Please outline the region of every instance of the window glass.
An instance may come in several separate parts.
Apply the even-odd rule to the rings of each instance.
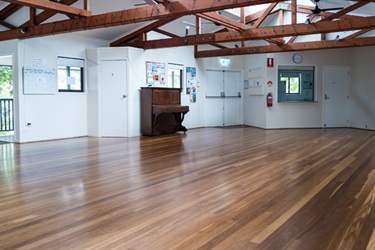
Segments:
[[[278,73],[278,102],[313,102],[315,97],[314,92],[315,87],[314,78],[315,73],[313,66],[279,66]]]
[[[168,64],[168,86],[172,88],[178,88],[182,89],[183,87],[183,70],[184,66],[179,64],[170,64],[172,63]]]
[[[58,57],[58,92],[84,92],[84,60],[82,59],[71,58],[63,57]]]

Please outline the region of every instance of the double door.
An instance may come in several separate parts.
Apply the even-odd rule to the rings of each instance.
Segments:
[[[206,70],[206,84],[205,107],[205,126],[232,126],[241,124],[241,71],[215,70]]]

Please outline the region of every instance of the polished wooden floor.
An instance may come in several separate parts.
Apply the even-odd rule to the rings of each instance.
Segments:
[[[328,129],[264,130],[247,127],[230,128],[211,128],[190,130],[187,134],[177,134],[158,137],[123,138],[83,138],[23,144],[1,144],[0,249],[213,249],[340,249],[375,249],[375,132],[355,129]]]

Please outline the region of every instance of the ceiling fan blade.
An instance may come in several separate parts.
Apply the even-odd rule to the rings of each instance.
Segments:
[[[300,9],[310,10],[314,10],[313,9],[304,7],[300,7]]]
[[[345,8],[343,7],[339,7],[337,8],[331,8],[321,9],[321,11],[325,11],[336,10],[341,10]]]

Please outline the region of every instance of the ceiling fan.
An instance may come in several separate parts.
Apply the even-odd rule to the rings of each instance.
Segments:
[[[315,5],[314,9],[307,8],[301,7],[301,9],[311,10],[309,11],[313,12],[308,16],[313,15],[318,15],[323,11],[340,10],[345,8],[343,7],[330,8],[320,9],[317,3],[321,1],[319,0],[314,0],[315,4]]]

